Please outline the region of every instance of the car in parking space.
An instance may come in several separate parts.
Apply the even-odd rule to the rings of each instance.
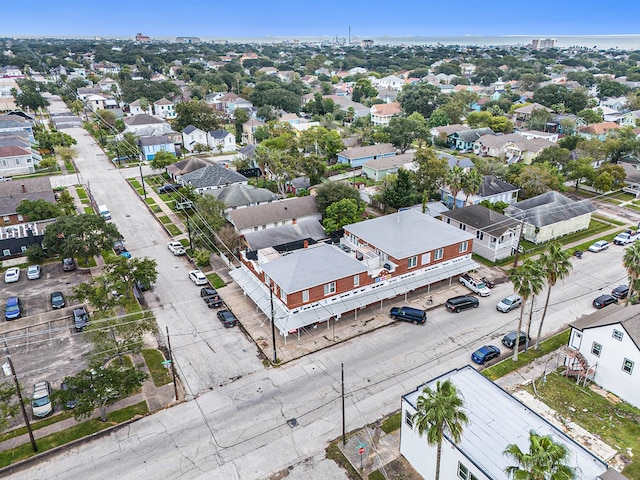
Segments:
[[[20,275],[20,268],[16,267],[12,267],[6,270],[4,278],[5,283],[13,283],[19,281]]]
[[[416,325],[419,324],[425,324],[427,316],[425,310],[418,309],[411,307],[405,306],[400,307],[395,307],[391,308],[390,313],[391,318],[395,320],[399,320],[403,321],[410,322]]]
[[[512,349],[515,347],[517,336],[518,336],[516,331],[512,331],[504,336],[501,341],[502,344],[507,347]],[[530,339],[525,332],[520,331],[519,340],[518,345],[522,347],[526,346],[530,343]]]
[[[217,308],[222,307],[223,303],[222,299],[218,293],[214,288],[210,287],[203,287],[200,292],[202,298],[209,308]]]
[[[64,296],[62,292],[60,291],[55,291],[50,294],[50,301],[52,308],[56,309],[63,308],[66,304]]]
[[[597,253],[601,251],[605,250],[609,248],[609,242],[604,240],[602,240],[596,242],[587,248],[591,252]]]
[[[234,327],[237,323],[237,319],[233,313],[228,310],[221,310],[216,313],[218,318],[222,323],[225,328],[230,328]]]
[[[27,279],[32,280],[38,279],[41,277],[42,273],[42,267],[39,265],[32,265],[28,266],[26,271]]]
[[[62,267],[63,271],[72,271],[76,270],[76,266],[75,262],[73,258],[64,258],[62,261]]]
[[[499,357],[500,353],[500,349],[492,345],[485,345],[472,353],[471,357],[474,362],[480,365],[483,365],[487,362],[495,358]]]
[[[477,308],[479,305],[479,301],[476,297],[468,295],[462,295],[460,296],[452,297],[445,302],[445,308],[451,312],[458,313],[463,310],[471,308]]]
[[[76,332],[81,332],[85,327],[89,325],[89,317],[87,312],[84,307],[78,307],[73,310],[73,319],[74,325]]]
[[[14,320],[20,318],[22,314],[22,310],[21,309],[22,305],[19,297],[15,296],[7,297],[5,308],[5,319],[8,321]]]
[[[34,384],[32,400],[32,409],[34,417],[44,417],[50,414],[53,410],[50,396],[52,392],[50,384],[48,381],[41,381]]]
[[[167,193],[174,192],[182,188],[182,184],[167,184],[158,188],[157,193],[159,194],[163,194]]]
[[[77,404],[77,399],[71,399],[73,400],[68,400],[65,404],[66,409],[74,409]],[[62,391],[66,391],[69,389],[68,385],[64,380],[61,384],[60,388]]]
[[[597,297],[597,298],[593,300],[592,304],[595,308],[600,309],[605,307],[611,304],[619,302],[618,301],[618,299],[612,296],[613,295],[604,294]]]
[[[624,299],[628,296],[629,290],[629,289],[628,285],[622,284],[613,289],[611,295],[617,299]]]
[[[496,305],[496,309],[501,312],[506,313],[517,308],[521,306],[522,300],[520,296],[515,294],[513,294],[504,298]]]
[[[180,242],[176,241],[172,241],[167,244],[168,249],[176,256],[181,256],[186,254],[186,251],[184,247]]]
[[[209,282],[207,278],[201,270],[191,270],[188,275],[191,280],[196,286],[200,286],[205,285]]]

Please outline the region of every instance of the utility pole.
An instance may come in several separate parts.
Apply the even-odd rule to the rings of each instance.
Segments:
[[[141,182],[143,190],[144,199],[146,200],[147,196],[142,169],[142,162],[143,161],[139,160],[139,168],[141,180]]]
[[[276,344],[275,329],[274,314],[273,291],[273,283],[270,287],[270,295],[271,317],[271,327],[272,333],[273,355],[273,361],[274,365],[277,364],[277,355]]]
[[[168,344],[169,358],[172,372],[172,376],[174,388],[174,392],[176,401],[178,401],[178,393],[176,379],[176,374],[174,360],[172,355],[172,351],[170,341],[168,326],[166,328],[167,340]]]
[[[345,405],[344,382],[344,365],[345,364],[341,363],[341,387],[342,409],[342,438],[343,446],[346,445],[346,430],[345,409]]]
[[[520,230],[518,235],[518,239],[514,261],[513,267],[517,267],[518,265],[518,256],[520,248],[520,240],[523,233],[523,231],[525,216],[524,212],[522,212],[522,217],[520,226]]]
[[[189,247],[193,253],[192,237],[191,234],[190,222],[190,219],[188,211],[188,208],[185,208],[185,212],[187,224],[188,233],[189,241]]]
[[[5,349],[6,357],[10,370],[10,374],[13,378],[15,383],[17,393],[22,413],[32,446],[33,452],[38,452],[38,450],[28,417],[26,411],[19,383],[12,361],[8,348],[7,344],[5,339]]]

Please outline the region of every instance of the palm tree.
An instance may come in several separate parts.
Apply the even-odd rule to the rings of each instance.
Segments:
[[[512,269],[509,274],[509,280],[513,283],[515,292],[522,297],[522,302],[520,312],[516,339],[516,343],[514,346],[513,361],[518,361],[518,356],[520,333],[522,329],[522,323],[525,307],[528,299],[532,296],[539,294],[543,287],[544,283],[544,272],[540,263],[528,258],[519,266]]]
[[[572,480],[576,478],[575,470],[567,464],[571,454],[569,450],[564,444],[554,442],[550,435],[541,436],[530,430],[529,452],[522,452],[516,443],[508,445],[503,454],[514,460],[518,464],[506,467],[505,472],[510,478],[518,480]]]
[[[456,444],[460,441],[463,427],[468,423],[468,417],[462,408],[463,403],[456,388],[449,379],[443,383],[437,382],[435,391],[426,386],[417,400],[417,411],[412,417],[418,432],[421,436],[426,432],[428,445],[437,445],[436,468],[435,480],[439,480],[442,445],[442,441],[446,432]]]
[[[465,205],[467,204],[468,198],[476,195],[482,186],[483,182],[483,177],[481,173],[474,169],[465,173],[463,177],[463,189],[466,195],[465,200]]]
[[[640,242],[635,242],[630,246],[624,249],[623,264],[627,271],[629,279],[629,292],[625,304],[626,307],[635,290],[640,278]]]
[[[556,243],[552,243],[547,248],[545,252],[539,257],[542,264],[548,287],[546,299],[542,316],[539,325],[535,346],[535,350],[539,350],[539,345],[543,323],[546,317],[550,297],[551,289],[556,285],[557,281],[566,278],[572,269],[573,265],[569,259],[569,253],[561,249],[560,245]]]
[[[463,181],[465,174],[464,170],[460,166],[456,165],[447,173],[445,178],[445,182],[448,186],[452,197],[453,203],[453,209],[457,208],[456,207],[456,198],[458,194],[462,189],[463,185]]]

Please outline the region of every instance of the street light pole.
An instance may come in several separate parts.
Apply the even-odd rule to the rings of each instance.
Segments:
[[[270,294],[271,316],[271,327],[272,333],[273,355],[273,361],[274,365],[277,364],[277,352],[276,348],[275,325],[274,313],[273,292],[273,283],[270,287]]]
[[[143,194],[146,201],[146,196],[147,195],[145,186],[144,179],[142,171],[142,163],[140,159],[139,161],[139,168],[141,180],[142,187],[143,189]]]

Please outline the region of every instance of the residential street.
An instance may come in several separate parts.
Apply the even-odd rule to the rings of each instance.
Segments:
[[[63,450],[5,478],[28,479],[110,478],[139,480],[149,478],[176,479],[214,478],[219,479],[262,479],[295,464],[306,471],[297,478],[315,479],[346,478],[340,469],[322,456],[328,441],[341,435],[340,366],[344,363],[347,431],[354,430],[400,408],[400,397],[433,377],[470,362],[470,353],[485,343],[499,344],[501,336],[517,327],[518,310],[503,314],[496,311],[495,303],[512,292],[509,283],[496,286],[490,297],[481,299],[480,308],[453,315],[442,308],[432,310],[424,327],[397,323],[274,368],[265,368],[258,357],[256,347],[237,329],[225,329],[200,299],[198,289],[186,278],[190,266],[185,258],[173,256],[165,247],[169,238],[116,168],[109,163],[91,137],[82,129],[64,130],[78,140],[76,164],[98,203],[106,203],[133,256],[150,256],[158,261],[159,278],[150,301],[162,333],[168,325],[178,371],[188,392],[187,401],[133,423],[106,436]],[[553,291],[543,333],[556,332],[578,317],[594,311],[590,301],[599,294],[627,281],[621,262],[623,249],[614,245],[599,254],[586,253],[581,260],[573,258],[574,273]],[[535,312],[531,337],[535,337],[540,313]],[[536,310],[543,307],[546,290],[536,304]]]

